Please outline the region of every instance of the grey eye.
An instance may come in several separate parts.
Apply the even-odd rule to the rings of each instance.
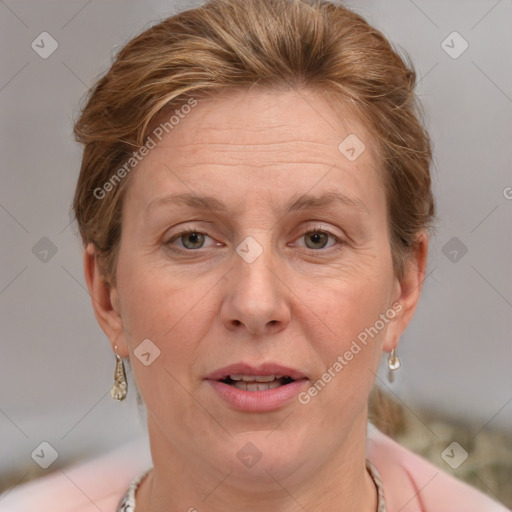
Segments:
[[[205,235],[203,233],[195,232],[188,232],[183,234],[179,237],[184,247],[188,249],[197,249],[201,248],[204,243],[205,239]]]

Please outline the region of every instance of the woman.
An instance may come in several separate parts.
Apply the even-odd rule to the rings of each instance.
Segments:
[[[92,92],[74,131],[85,147],[74,207],[84,245],[85,275],[97,320],[109,339],[117,361],[112,396],[121,401],[128,392],[122,358],[130,358],[136,384],[146,408],[153,469],[135,475],[130,489],[116,489],[107,507],[121,511],[342,511],[502,511],[503,507],[393,442],[368,424],[368,399],[383,352],[388,353],[391,372],[398,368],[397,344],[415,311],[425,275],[429,228],[434,212],[429,170],[431,155],[429,140],[419,120],[414,92],[415,75],[379,32],[350,10],[324,1],[248,0],[216,0],[169,18],[130,41]]]

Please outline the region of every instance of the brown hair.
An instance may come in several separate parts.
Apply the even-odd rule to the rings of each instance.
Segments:
[[[395,274],[401,277],[405,260],[415,245],[418,233],[429,226],[434,210],[430,176],[431,150],[428,136],[419,119],[419,111],[414,89],[416,77],[411,65],[405,63],[382,34],[357,14],[339,5],[324,0],[212,0],[200,7],[182,12],[153,26],[129,42],[119,53],[110,69],[95,85],[75,126],[76,139],[84,144],[84,153],[73,205],[84,245],[93,241],[100,256],[106,279],[114,283],[121,228],[122,199],[129,179],[119,179],[127,174],[118,172],[147,141],[148,130],[158,114],[206,95],[216,94],[230,88],[248,88],[256,85],[272,89],[300,87],[324,92],[357,112],[366,123],[375,142],[387,197],[389,229]]]

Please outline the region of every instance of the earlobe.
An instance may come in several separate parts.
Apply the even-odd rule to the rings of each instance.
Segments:
[[[117,289],[110,284],[105,278],[100,267],[95,247],[93,243],[89,243],[84,250],[84,273],[87,285],[92,302],[93,309],[98,323],[110,341],[112,347],[118,345],[118,352],[121,357],[127,357],[128,353],[127,346],[125,340],[122,319],[120,315],[118,296]]]
[[[428,254],[428,236],[426,232],[421,232],[418,236],[414,250],[405,265],[404,274],[401,280],[397,282],[397,293],[398,297],[396,303],[400,304],[400,310],[393,322],[389,324],[386,334],[386,338],[383,347],[383,351],[390,352],[397,347],[401,336],[410,322],[418,305],[424,280],[426,275],[426,269]]]

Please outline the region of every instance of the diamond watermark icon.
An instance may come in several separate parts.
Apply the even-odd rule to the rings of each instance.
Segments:
[[[58,453],[49,443],[45,441],[40,443],[34,450],[31,454],[32,459],[38,464],[41,468],[46,469],[52,465],[58,457]]]
[[[468,251],[468,247],[457,237],[453,237],[443,245],[442,250],[443,254],[453,263],[460,261]]]
[[[161,351],[150,339],[144,339],[136,348],[134,351],[134,355],[141,361],[143,365],[148,366],[152,364],[160,355]]]
[[[237,452],[237,456],[242,463],[249,468],[252,468],[262,457],[262,453],[252,442],[248,442]]]
[[[468,457],[468,453],[458,442],[453,442],[442,452],[441,457],[452,469],[457,469]]]
[[[46,59],[50,57],[57,49],[59,45],[57,41],[47,32],[42,32],[32,41],[31,46],[32,48],[41,58]]]
[[[457,59],[468,49],[469,45],[467,41],[458,32],[454,31],[447,36],[441,43],[441,48],[453,59]]]
[[[248,236],[237,246],[236,251],[247,263],[252,263],[262,254],[263,250],[262,246],[251,236]]]
[[[338,149],[349,161],[353,162],[365,151],[366,147],[364,143],[354,134],[350,134],[338,145]]]
[[[32,248],[32,252],[42,263],[46,263],[51,260],[57,252],[57,247],[51,240],[46,237],[42,237]]]

